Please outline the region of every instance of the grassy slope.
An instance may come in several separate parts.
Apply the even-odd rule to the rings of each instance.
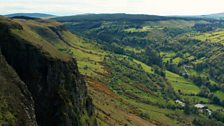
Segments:
[[[75,50],[73,47],[73,55],[78,58],[79,67],[82,73],[87,76],[91,76],[93,80],[90,79],[88,82],[90,91],[97,109],[96,111],[97,113],[99,123],[103,125],[122,125],[126,124],[131,125],[153,125],[152,123],[156,124],[169,125],[178,125],[176,121],[166,116],[166,115],[170,113],[175,113],[167,109],[162,109],[158,107],[143,103],[139,101],[134,99],[130,99],[129,97],[122,97],[115,93],[101,82],[95,81],[97,78],[100,79],[103,77],[107,77],[108,72],[102,64],[103,60],[102,59],[106,57],[106,53],[102,53],[100,49],[96,46],[89,44],[80,38],[76,38],[75,46]],[[163,102],[163,100],[156,96],[150,95],[139,90],[135,87],[128,84],[119,85],[126,90],[130,90],[139,92],[143,92],[137,95],[142,98],[147,99],[154,103],[159,102]],[[136,63],[141,65],[145,72],[152,73],[152,68],[141,62],[137,60],[133,60],[134,65]],[[150,116],[145,120],[138,116],[142,113],[149,113]],[[187,80],[181,79],[185,82],[180,82],[180,84],[188,83],[194,87],[191,83],[187,82]],[[169,72],[173,79],[177,79],[174,73]],[[88,68],[84,68],[87,64]],[[162,117],[162,121],[160,118],[157,117]],[[93,51],[95,53],[89,53]],[[103,68],[101,69],[95,69],[97,68]],[[194,89],[197,91],[197,88]],[[131,112],[128,110],[132,110]],[[115,112],[116,109],[116,114]]]
[[[146,112],[151,113],[151,111],[147,109],[152,107],[143,103],[139,104],[139,101],[127,100],[129,98],[124,97],[120,98],[119,94],[111,93],[114,92],[102,83],[95,80],[104,78],[108,76],[107,69],[103,65],[103,61],[104,57],[108,54],[104,52],[97,47],[97,45],[91,44],[80,38],[67,32],[63,32],[64,36],[71,42],[72,46],[73,47],[60,44],[55,45],[65,52],[75,56],[77,59],[81,73],[87,76],[92,78],[86,82],[90,83],[89,84],[89,89],[94,100],[94,104],[96,105],[97,111],[98,120],[101,124],[108,125],[122,125],[126,124],[131,125],[154,125],[150,122],[158,123],[160,118],[155,118],[162,114],[160,114],[156,112],[152,112],[153,114],[150,121],[145,120],[139,117],[139,113],[146,111]],[[131,86],[128,84],[124,84],[122,87],[126,90],[134,90],[142,92],[139,96],[146,99],[156,102],[163,102],[162,99],[158,99],[158,97],[148,95],[140,90],[136,89],[136,87]],[[132,60],[134,64],[140,64],[145,71],[145,72],[152,73],[152,68],[141,62],[136,60]],[[163,123],[164,124],[168,122],[172,125],[176,123],[164,115],[167,113],[163,113],[163,117],[166,118]],[[164,111],[159,108],[156,107],[159,111]],[[129,109],[130,110],[135,111],[129,113]],[[105,92],[111,92],[109,95]],[[140,110],[139,106],[143,106]],[[103,87],[102,91],[99,89]],[[105,102],[102,104],[100,103]],[[113,111],[116,110],[116,114],[115,111]]]
[[[15,20],[15,21],[23,26],[23,29],[19,30],[20,29],[12,29],[11,31],[14,35],[19,37],[25,40],[31,44],[35,46],[40,48],[43,52],[44,53],[48,56],[59,59],[64,60],[66,61],[71,59],[71,57],[65,54],[61,53],[52,45],[45,39],[33,30],[32,27],[47,27],[45,28],[52,26],[56,27],[59,25],[56,23],[52,23],[52,24],[47,22],[45,23],[41,23],[37,21],[27,21],[20,19],[22,20],[18,19],[20,20]]]
[[[94,100],[94,103],[96,107],[96,109],[98,120],[101,125],[124,125],[126,124],[135,126],[136,125],[154,125],[148,121],[146,121],[138,116],[136,112],[130,112],[130,115],[128,110],[139,111],[132,108],[133,107],[127,104],[131,104],[129,103],[124,103],[122,99],[124,98],[121,98],[110,89],[104,84],[98,81],[97,80],[97,79],[101,79],[107,77],[108,75],[107,71],[103,65],[102,64],[104,56],[105,58],[106,53],[99,49],[98,47],[86,42],[80,38],[77,38],[79,37],[72,35],[74,36],[70,36],[74,41],[73,46],[75,47],[69,48],[73,53],[72,53],[77,59],[79,64],[79,68],[82,74],[86,75],[88,77],[92,77],[89,79],[87,78],[89,86],[89,89]],[[145,67],[148,72],[149,67],[138,61],[138,63],[140,63]],[[129,87],[125,87],[126,90]],[[61,45],[60,48],[62,47]]]
[[[153,73],[153,69],[149,66],[142,62],[135,59],[133,61],[137,63],[138,64],[140,64],[142,68],[143,68],[145,72],[149,73]]]
[[[187,94],[196,94],[200,91],[199,88],[200,87],[197,87],[194,83],[189,80],[187,80],[179,75],[171,72],[170,71],[166,71],[166,77],[168,80],[172,85],[175,91],[178,92],[180,90],[182,93]]]
[[[207,42],[222,43],[223,45],[224,39],[224,33],[223,29],[219,29],[218,31],[214,31],[210,32],[202,33],[193,37],[195,39],[206,42],[207,40]]]
[[[114,90],[107,87],[101,80],[102,76],[108,78],[111,71],[107,69],[104,65],[104,60],[98,60],[106,58],[109,52],[105,53],[101,55],[103,51],[97,46],[92,46],[95,44],[89,44],[85,41],[78,38],[69,37],[76,40],[75,48],[72,54],[76,56],[79,63],[81,63],[79,66],[83,74],[92,77],[89,81],[89,88],[92,96],[94,100],[97,110],[98,121],[103,125],[126,125],[124,124],[133,125],[144,125],[137,123],[139,119],[150,120],[148,121],[155,124],[168,125],[183,125],[183,123],[189,123],[195,116],[185,116],[181,110],[175,111],[168,109],[163,109],[157,106],[142,102],[145,101],[149,101],[153,103],[166,104],[164,100],[160,96],[151,95],[131,84],[119,79],[118,82],[118,89]],[[183,93],[190,94],[195,94],[199,92],[199,88],[194,84],[190,81],[180,76],[169,71],[166,71],[167,75],[167,79],[171,84],[175,91],[181,90]],[[143,70],[147,73],[153,73],[152,68],[141,62],[135,59],[128,61],[132,64],[139,64]],[[202,101],[206,101],[209,99],[202,99],[201,97],[191,96],[180,96],[184,99],[186,97],[195,98],[196,103]],[[138,99],[125,95],[121,95],[117,90],[125,90],[124,94],[125,93],[130,93]],[[142,30],[138,29],[128,29],[127,32],[141,32],[149,29],[143,28]],[[141,113],[147,113],[148,116],[145,118],[140,118]],[[130,50],[136,52],[136,49],[129,47],[124,47],[125,49]],[[176,54],[171,52],[167,57],[172,57]],[[185,120],[185,122],[179,122],[174,120],[180,120]],[[180,62],[181,58],[179,58],[175,63]],[[174,101],[169,101],[170,104],[174,104]],[[175,117],[168,117],[168,115],[172,115]],[[156,35],[160,33],[158,33],[152,33]],[[180,117],[178,119],[174,116]],[[116,91],[118,93],[112,93]],[[147,126],[147,123],[143,124]],[[85,67],[87,64],[88,68]],[[186,86],[187,88],[182,89]],[[90,53],[93,51],[95,53]],[[130,116],[132,117],[130,121]],[[116,110],[116,113],[113,112]],[[135,119],[133,116],[134,113]],[[98,54],[97,56],[94,54]],[[144,122],[143,120],[140,122]],[[100,56],[101,58],[97,57]],[[97,81],[95,80],[100,79]]]

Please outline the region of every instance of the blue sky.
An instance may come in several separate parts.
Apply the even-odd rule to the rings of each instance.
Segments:
[[[0,0],[0,14],[18,13],[25,12],[35,12],[48,13],[58,15],[67,15],[87,13],[121,13],[144,14],[167,15],[196,15],[216,13],[224,12],[224,0]]]

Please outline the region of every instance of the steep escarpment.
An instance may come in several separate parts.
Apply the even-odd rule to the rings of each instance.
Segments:
[[[21,80],[13,69],[9,66],[0,52],[0,102],[0,125],[16,125],[33,126],[37,125],[36,120],[34,109],[34,102],[30,92],[29,91],[26,85]]]
[[[22,24],[10,20],[6,23],[2,22],[0,24],[1,29],[0,46],[2,54],[5,58],[7,63],[15,70],[21,79],[26,85],[32,96],[34,100],[36,120],[38,125],[43,126],[57,125],[76,126],[80,125],[87,126],[96,125],[95,115],[91,99],[88,95],[85,83],[83,79],[78,70],[76,60],[66,55],[62,54],[52,45],[48,43],[41,41],[37,41],[34,36],[24,29]],[[28,39],[21,37],[28,34]],[[18,34],[14,34],[13,31],[16,30]]]

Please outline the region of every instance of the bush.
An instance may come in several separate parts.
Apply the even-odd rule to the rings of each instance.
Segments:
[[[149,119],[149,113],[147,112],[141,112],[140,115],[141,118],[144,118]]]

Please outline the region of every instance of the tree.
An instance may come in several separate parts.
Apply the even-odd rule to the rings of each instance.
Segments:
[[[185,102],[184,113],[188,115],[192,112],[191,111],[190,103],[187,99]]]
[[[201,88],[199,94],[200,96],[204,97],[208,97],[208,96],[210,92],[210,90],[205,86],[201,86]]]
[[[141,112],[140,115],[141,119],[142,118],[148,119],[149,117],[149,113],[147,112]]]
[[[221,91],[223,91],[224,93],[224,84],[221,84],[220,87]]]
[[[163,69],[162,69],[157,66],[155,66],[155,70],[154,68],[156,74],[157,74],[163,77],[166,77],[166,74]]]
[[[220,105],[221,104],[221,100],[215,95],[213,95],[212,100],[214,104]]]
[[[160,56],[159,52],[158,52],[154,49],[150,48],[152,47],[147,47],[145,53],[145,54],[147,58],[146,61],[147,59],[146,63],[150,65],[155,64],[153,65],[157,65],[161,67],[162,65],[162,58]]]

